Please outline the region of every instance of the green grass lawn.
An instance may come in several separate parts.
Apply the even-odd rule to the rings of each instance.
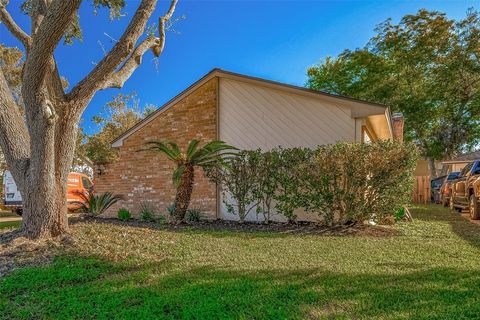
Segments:
[[[21,223],[21,221],[10,221],[6,222],[0,222],[0,230],[3,229],[17,228],[20,227]]]
[[[387,237],[302,235],[296,234],[197,231],[177,231],[96,223],[79,223],[72,227],[73,239],[66,249],[62,249],[52,263],[47,266],[17,270],[0,281],[0,316],[10,319],[298,319],[480,319],[480,226],[471,223],[439,206],[427,206],[412,210],[414,223],[401,222],[395,226],[401,235]]]

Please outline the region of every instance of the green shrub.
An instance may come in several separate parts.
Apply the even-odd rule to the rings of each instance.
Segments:
[[[163,225],[167,223],[167,219],[164,215],[160,215],[157,220],[160,225]]]
[[[410,202],[413,185],[413,173],[418,157],[417,148],[412,144],[404,144],[388,141],[381,141],[370,144],[344,143],[322,146],[315,150],[295,149],[276,150],[279,154],[277,178],[280,185],[279,191],[275,196],[277,210],[289,219],[292,209],[301,208],[308,212],[318,214],[326,223],[354,221],[361,221],[369,219],[379,222],[387,215],[393,214]]]
[[[215,166],[205,172],[209,178],[223,187],[222,193],[224,202],[229,213],[238,215],[242,223],[252,210],[256,208],[259,203],[259,181],[260,161],[262,154],[260,150],[255,151],[242,151],[233,156],[226,159],[222,166]],[[229,194],[234,201],[229,200]]]
[[[92,215],[99,215],[105,212],[109,208],[123,198],[119,195],[115,195],[109,192],[101,194],[91,194],[85,195],[82,193],[78,195],[82,198],[83,203],[78,211]]]
[[[277,158],[273,152],[266,152],[262,154],[261,153],[257,180],[258,185],[255,189],[256,193],[256,198],[259,204],[256,209],[257,217],[258,221],[258,214],[262,213],[265,224],[269,222],[271,218],[272,202],[278,187],[278,183],[276,178],[276,174],[277,170],[276,163]]]
[[[122,208],[118,210],[118,218],[123,221],[127,221],[131,219],[131,215],[130,211],[125,208]]]
[[[155,213],[154,211],[148,203],[142,202],[140,208],[140,219],[143,221],[147,222],[151,222],[155,220]]]
[[[201,219],[203,215],[201,211],[197,209],[188,209],[186,213],[186,218],[187,222],[199,222]]]
[[[271,151],[272,155],[272,164],[276,169],[274,173],[277,186],[277,190],[272,197],[276,203],[275,207],[277,212],[282,215],[290,222],[296,221],[295,209],[309,207],[305,200],[310,194],[304,189],[309,173],[307,167],[314,155],[316,151],[306,148],[293,148],[287,149],[279,148]]]
[[[317,215],[328,224],[363,221],[372,219],[378,222],[388,215],[393,215],[410,202],[413,185],[413,173],[418,157],[418,150],[413,144],[388,141],[381,141],[370,144],[343,143],[321,146],[313,150],[306,148],[279,148],[263,153],[259,151],[242,151],[236,156],[227,160],[225,164],[218,169],[207,171],[207,177],[222,185],[224,201],[229,212],[239,215],[242,222],[254,207],[257,213],[263,213],[265,222],[270,219],[271,204],[274,203],[276,212],[292,222],[296,219],[294,211],[300,208],[308,213]]]
[[[282,152],[293,153],[282,157],[290,161],[286,166],[289,170],[288,177],[289,189],[286,197],[278,196],[274,199],[278,202],[280,210],[294,206],[319,215],[329,224],[334,222],[341,223],[349,221],[355,222],[370,219],[379,222],[387,215],[393,214],[410,202],[413,183],[413,174],[418,156],[417,148],[411,144],[404,144],[388,141],[379,141],[371,144],[347,143],[339,143],[332,145],[321,146],[312,152],[292,149]]]
[[[174,219],[174,215],[175,209],[174,205],[167,207],[167,212],[168,216],[172,219]]]

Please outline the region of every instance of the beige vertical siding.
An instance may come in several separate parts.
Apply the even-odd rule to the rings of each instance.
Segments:
[[[345,107],[337,106],[322,100],[289,93],[270,88],[234,80],[221,78],[219,94],[219,138],[224,141],[241,149],[255,149],[259,148],[266,150],[279,146],[288,147],[315,147],[319,145],[334,143],[340,141],[355,141],[356,133],[355,119],[351,117],[351,110]],[[221,199],[219,217],[227,219],[235,219],[239,218],[228,213]],[[314,215],[308,215],[298,209],[297,213],[299,220],[316,220]],[[257,220],[254,209],[247,220]],[[280,216],[274,214],[274,220],[283,220]]]
[[[318,145],[334,143],[338,141],[355,141],[355,121],[351,116],[350,109],[330,104],[321,100],[288,93],[239,81],[221,78],[220,83],[219,132],[221,139],[242,149],[254,149],[258,148],[267,149],[279,146],[292,147],[296,146],[313,147]]]

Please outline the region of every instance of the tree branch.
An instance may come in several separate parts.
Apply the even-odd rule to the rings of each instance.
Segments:
[[[156,7],[157,0],[142,0],[127,28],[119,40],[109,52],[95,67],[86,77],[77,84],[67,96],[67,100],[89,99],[94,95],[96,91],[100,89],[105,81],[111,76],[124,60],[128,58],[131,53],[134,49],[135,44],[143,33],[147,22]]]
[[[0,69],[0,146],[10,167],[10,169],[14,175],[15,179],[19,184],[23,183],[26,172],[28,168],[30,155],[29,147],[30,143],[30,138],[19,108],[15,102],[1,68]]]
[[[31,33],[33,37],[36,33],[47,12],[47,10],[49,3],[47,3],[47,0],[36,0],[32,0],[32,14]],[[50,3],[51,1],[52,0],[48,0]]]
[[[24,31],[20,27],[13,19],[3,4],[0,4],[0,21],[2,21],[10,32],[20,41],[21,41],[27,51],[30,47],[31,43],[31,37]]]
[[[133,52],[120,69],[116,72],[103,83],[100,89],[115,88],[122,88],[124,84],[138,67],[142,61],[142,56],[150,49],[154,47],[158,47],[158,38],[150,36],[138,45]]]
[[[66,30],[75,13],[78,9],[82,0],[71,0],[67,1],[61,0],[54,0],[49,7],[46,15],[43,19],[33,39],[30,51],[28,55],[25,63],[23,81],[23,91],[31,93],[23,96],[32,96],[31,92],[37,93],[41,87],[46,74],[50,66],[54,51],[59,42]]]
[[[66,100],[61,77],[59,73],[57,65],[55,60],[52,56],[50,63],[50,68],[49,68],[45,83],[51,100],[56,101],[65,102]]]
[[[175,10],[177,0],[172,0],[169,8],[166,14],[159,18],[159,36],[158,38],[151,35],[141,42],[135,49],[130,56],[125,62],[122,67],[104,82],[100,89],[113,88],[121,88],[124,84],[138,67],[141,64],[143,55],[151,48],[157,58],[163,51],[165,45],[166,31],[166,24],[171,18]]]

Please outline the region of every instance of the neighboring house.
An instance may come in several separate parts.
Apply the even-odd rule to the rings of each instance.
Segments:
[[[238,74],[218,69],[214,69],[114,141],[113,146],[119,150],[119,158],[116,162],[95,168],[95,188],[97,192],[109,191],[123,195],[125,199],[109,212],[110,216],[122,205],[137,214],[142,203],[147,203],[162,214],[173,203],[175,194],[171,180],[174,164],[161,155],[147,152],[136,152],[149,140],[168,140],[178,142],[183,148],[193,137],[204,142],[219,139],[240,149],[261,149],[266,150],[276,147],[311,147],[343,141],[354,142],[367,142],[382,139],[403,139],[403,117],[397,114],[392,119],[388,108],[381,105]],[[218,189],[204,177],[198,169],[191,205],[205,212],[211,218],[236,218],[226,212]]]
[[[449,166],[449,172],[456,171],[461,171],[466,164],[477,160],[480,160],[480,150],[479,150],[472,152],[463,154],[455,158],[445,161],[443,161],[443,164]]]
[[[418,160],[417,159],[417,164],[414,172],[414,176],[430,176],[431,172],[429,162],[426,158],[422,158]],[[437,176],[442,175],[442,173],[443,165],[441,161],[435,160],[435,164],[436,172]]]

